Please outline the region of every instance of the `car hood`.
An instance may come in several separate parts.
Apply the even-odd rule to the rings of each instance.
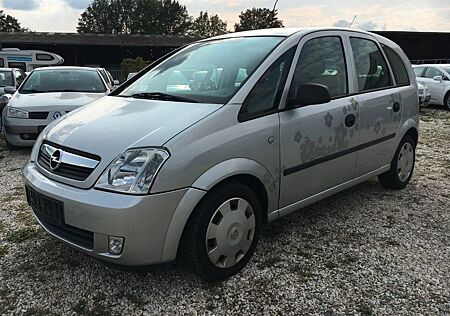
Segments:
[[[171,138],[222,106],[217,104],[209,104],[174,102],[115,97],[105,97],[89,105],[68,115],[53,127],[46,132],[45,139],[52,142],[71,148],[98,155],[103,158],[111,160],[128,148],[148,146],[162,146]]]
[[[104,96],[104,93],[67,92],[52,92],[50,93],[37,93],[25,94],[15,93],[9,104],[12,107],[16,107],[28,111],[50,111],[55,110],[70,111],[90,103]]]
[[[88,188],[93,186],[96,180],[112,161],[121,153],[130,148],[161,146],[176,135],[220,108],[223,105],[192,103],[174,102],[115,97],[106,96],[63,117],[43,131],[42,138],[46,141],[62,146],[64,150],[74,150],[100,156],[101,160],[89,178],[82,182],[60,177],[54,174],[46,172],[41,167],[40,170],[49,177],[58,181],[82,188]],[[36,161],[38,148],[33,149],[32,160]]]

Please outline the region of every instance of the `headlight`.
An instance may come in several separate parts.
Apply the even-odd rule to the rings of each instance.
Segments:
[[[143,148],[128,150],[116,158],[105,171],[99,179],[95,187],[100,189],[135,194],[147,194],[158,171],[163,164],[168,159],[169,154],[166,150],[159,148]]]
[[[12,118],[27,119],[28,117],[28,112],[26,111],[11,107],[7,107],[6,116]]]

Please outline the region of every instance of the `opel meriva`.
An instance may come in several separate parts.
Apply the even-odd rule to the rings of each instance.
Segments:
[[[245,266],[255,250],[262,225],[377,175],[385,188],[400,189],[405,187],[412,177],[418,133],[418,92],[413,70],[399,46],[380,36],[362,31],[335,28],[317,29],[293,29],[283,28],[229,34],[204,40],[185,46],[154,63],[111,94],[50,124],[39,137],[23,172],[27,198],[37,219],[47,232],[71,246],[92,256],[118,265],[141,266],[180,260],[201,277],[208,280],[220,280],[235,274]]]

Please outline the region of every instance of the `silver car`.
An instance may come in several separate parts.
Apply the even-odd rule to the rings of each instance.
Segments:
[[[334,28],[295,29],[283,28],[229,34],[193,43],[144,70],[111,94],[51,124],[41,134],[23,171],[27,197],[37,219],[47,232],[69,245],[92,256],[117,265],[142,266],[179,260],[205,280],[222,280],[240,271],[250,259],[258,242],[262,225],[377,175],[383,187],[399,190],[407,185],[413,173],[418,132],[418,92],[414,73],[404,53],[395,43],[377,35],[357,30]]]
[[[48,124],[69,112],[96,100],[111,91],[97,69],[84,67],[48,67],[35,69],[25,80],[18,90],[9,87],[8,92],[13,94],[3,112],[3,122],[6,140],[8,145],[13,148],[33,145],[39,134]]]

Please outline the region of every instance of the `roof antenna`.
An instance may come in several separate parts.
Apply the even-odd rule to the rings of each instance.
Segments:
[[[353,24],[357,17],[357,15],[355,15],[353,19],[349,25],[348,28],[351,28]]]
[[[274,12],[276,8],[276,6],[278,2],[278,0],[276,0],[274,4],[272,12],[273,11]]]

